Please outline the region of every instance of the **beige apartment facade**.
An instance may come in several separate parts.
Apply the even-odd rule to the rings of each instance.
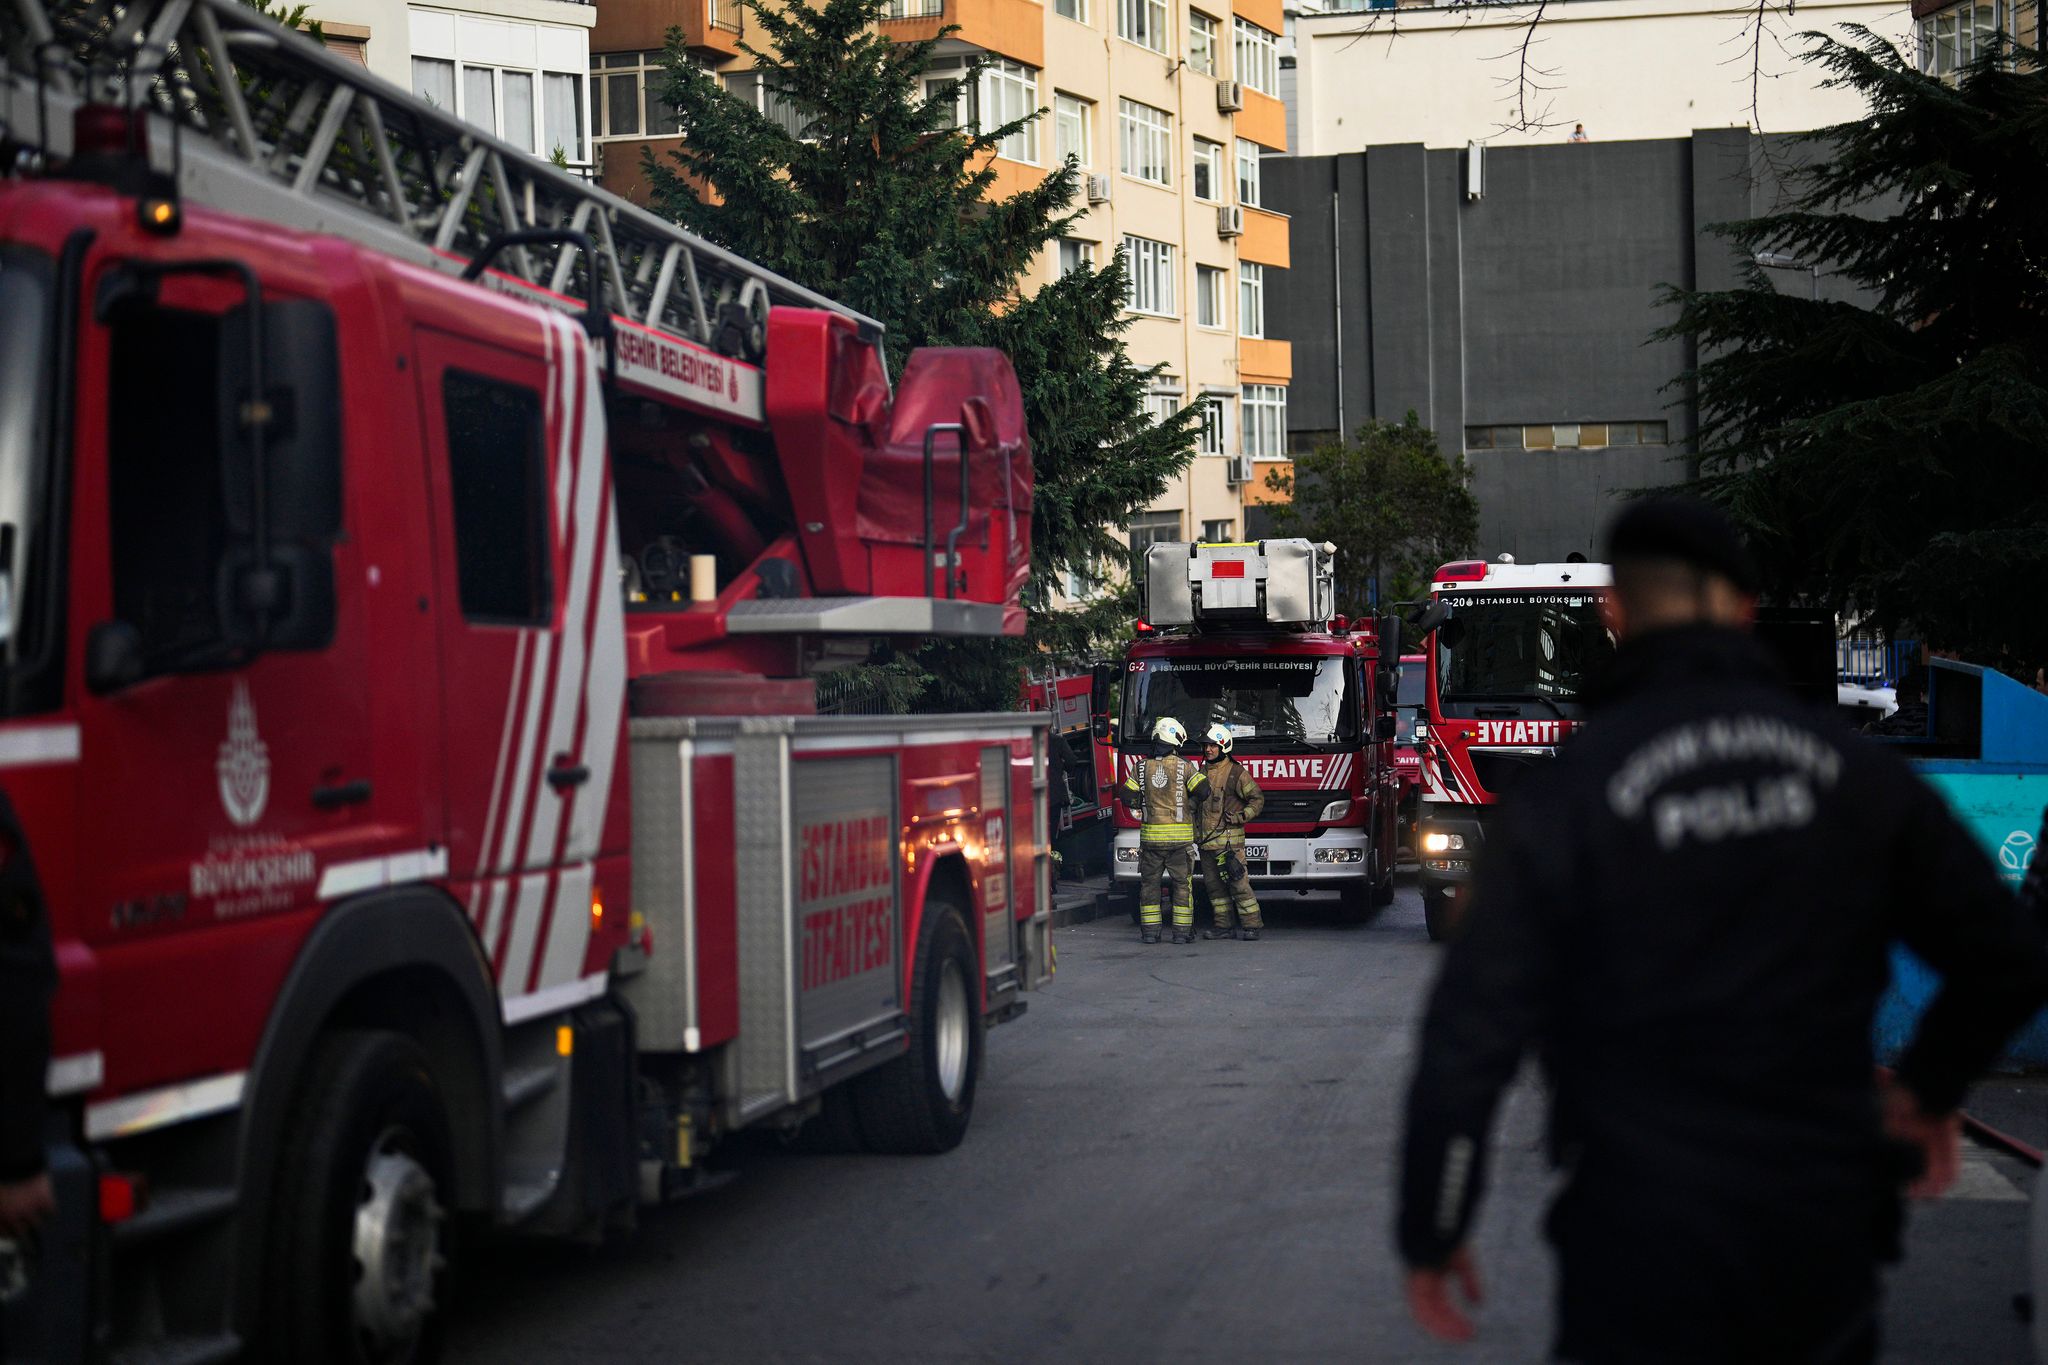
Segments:
[[[1286,150],[1286,113],[1279,97],[1280,0],[891,0],[880,26],[885,34],[911,42],[953,26],[926,81],[928,98],[953,100],[959,120],[995,126],[1037,108],[1046,115],[1000,148],[995,193],[1008,194],[1035,184],[1070,153],[1080,162],[1080,215],[1067,236],[1043,253],[1026,287],[1044,285],[1083,261],[1099,265],[1123,251],[1131,278],[1128,350],[1139,367],[1158,369],[1149,401],[1161,416],[1196,401],[1205,409],[1199,455],[1126,530],[1134,547],[1156,540],[1242,536],[1246,493],[1284,453],[1290,344],[1268,338],[1264,307],[1273,273],[1290,268],[1288,220],[1265,207],[1261,159]],[[668,27],[681,27],[693,56],[721,75],[729,90],[774,116],[777,104],[738,48],[746,17],[730,0],[606,0],[591,41],[593,125],[606,186],[645,203],[638,168],[643,145],[660,154],[678,144],[664,113],[647,94],[648,69]],[[981,57],[992,63],[970,88],[960,88],[959,71]],[[1094,591],[1085,574],[1064,584],[1068,597]]]

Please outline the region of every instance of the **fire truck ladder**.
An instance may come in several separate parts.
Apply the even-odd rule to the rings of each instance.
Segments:
[[[491,268],[564,308],[597,296],[610,312],[758,363],[767,311],[772,304],[824,309],[850,317],[876,342],[882,325],[658,218],[384,80],[237,0],[0,0],[0,133],[55,160],[70,155],[73,110],[90,100],[148,112],[150,160],[191,202],[312,232],[334,235],[457,275],[507,233],[534,234],[495,253]],[[592,259],[563,233],[579,234],[593,246]]]

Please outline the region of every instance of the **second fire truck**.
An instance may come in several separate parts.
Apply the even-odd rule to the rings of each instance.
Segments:
[[[1347,914],[1359,919],[1392,900],[1394,885],[1398,783],[1393,747],[1399,625],[1389,618],[1354,624],[1334,614],[1333,551],[1296,537],[1247,543],[1160,543],[1148,548],[1144,588],[1145,619],[1122,664],[1120,717],[1113,728],[1121,773],[1145,753],[1155,721],[1170,714],[1184,725],[1194,745],[1213,724],[1227,725],[1235,735],[1234,755],[1266,793],[1265,811],[1247,830],[1246,857],[1253,887],[1260,891],[1335,892]],[[1112,885],[1134,898],[1138,882],[1139,820],[1120,804]],[[1101,733],[1110,735],[1105,696],[1098,700]]]

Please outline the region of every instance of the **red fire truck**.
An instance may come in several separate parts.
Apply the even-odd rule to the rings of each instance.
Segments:
[[[1107,869],[1115,804],[1115,767],[1113,754],[1092,739],[1090,703],[1094,688],[1093,673],[1054,673],[1030,677],[1024,689],[1025,710],[1051,712],[1049,778],[1054,804],[1050,821],[1056,849],[1062,856],[1060,875],[1077,879],[1087,876],[1091,867]]]
[[[1272,539],[1253,543],[1161,543],[1148,547],[1141,632],[1126,651],[1119,722],[1111,728],[1102,696],[1098,727],[1119,749],[1121,774],[1149,750],[1152,727],[1164,715],[1180,719],[1196,749],[1209,726],[1222,722],[1234,732],[1234,754],[1267,794],[1262,817],[1247,828],[1246,859],[1254,889],[1336,892],[1349,916],[1361,918],[1393,899],[1398,771],[1393,756],[1395,679],[1399,626],[1392,618],[1354,624],[1334,615],[1333,551],[1302,539]],[[1140,820],[1119,802],[1113,885],[1136,902]]]
[[[1050,964],[1043,717],[820,718],[810,676],[864,654],[870,636],[1016,632],[1031,535],[1032,466],[1014,374],[994,351],[919,351],[891,386],[873,323],[673,228],[376,79],[232,0],[17,5],[0,25],[7,177],[0,181],[0,792],[0,857],[32,861],[57,948],[49,1155],[61,1206],[3,1323],[7,1351],[26,1360],[407,1360],[431,1346],[444,1265],[462,1230],[584,1237],[629,1226],[636,1206],[705,1187],[705,1156],[723,1135],[767,1124],[881,1152],[939,1152],[959,1142],[972,1113],[985,1025],[1015,1016]]]
[[[1587,563],[1516,564],[1504,556],[1500,562],[1473,560],[1445,564],[1433,576],[1431,602],[1416,625],[1425,634],[1426,710],[1417,732],[1422,743],[1422,791],[1417,830],[1422,861],[1419,880],[1429,936],[1441,940],[1453,929],[1491,807],[1531,765],[1546,761],[1581,719],[1583,686],[1605,663],[1615,648],[1598,609],[1612,579],[1607,565]]]

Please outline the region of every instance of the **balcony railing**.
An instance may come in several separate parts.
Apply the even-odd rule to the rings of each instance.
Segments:
[[[708,23],[711,28],[734,34],[742,33],[742,10],[737,0],[706,0],[706,14]]]
[[[887,0],[882,12],[882,20],[903,20],[942,17],[944,10],[943,0]]]

